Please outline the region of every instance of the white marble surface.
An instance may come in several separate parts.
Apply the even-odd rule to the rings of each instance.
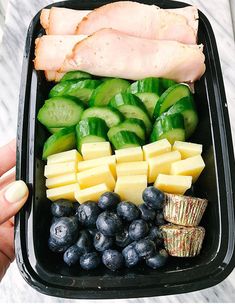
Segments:
[[[49,0],[11,0],[8,6],[6,21],[2,45],[0,47],[0,145],[15,137],[16,131],[17,110],[22,57],[27,28],[32,17],[44,6],[52,2]],[[218,46],[222,68],[233,135],[233,140],[235,136],[235,91],[234,87],[235,83],[235,55],[234,40],[229,0],[187,0],[188,3],[194,4],[207,16],[211,23],[215,34]],[[187,294],[151,298],[127,300],[114,300],[113,303],[136,302],[149,302],[153,303],[172,302],[235,302],[235,269],[225,281],[214,287],[204,290]],[[0,285],[0,303],[31,303],[48,302],[52,303],[59,302],[63,302],[70,303],[75,301],[49,297],[41,294],[29,287],[22,279],[15,263],[13,263]],[[95,301],[79,301],[79,303],[91,303]],[[103,303],[108,301],[96,301],[96,303]]]

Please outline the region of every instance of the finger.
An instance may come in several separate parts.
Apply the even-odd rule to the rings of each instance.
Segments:
[[[1,281],[4,276],[6,272],[6,271],[10,265],[11,262],[9,258],[1,252],[0,253],[0,283]]]
[[[1,239],[0,248],[0,252],[1,252],[6,256],[9,258],[10,262],[12,262],[13,261],[15,257],[14,250],[14,229],[12,226],[11,228],[0,225],[0,241]]]
[[[13,216],[19,211],[26,201],[28,197],[28,189],[26,185],[23,181],[15,181],[2,190],[0,192],[0,225],[8,220]]]
[[[6,145],[0,148],[0,176],[1,176],[9,170],[15,166],[16,162],[16,140],[14,139]]]
[[[6,187],[6,186],[14,181],[15,181],[15,169],[14,172],[11,173],[3,176],[3,177],[0,178],[0,190]]]

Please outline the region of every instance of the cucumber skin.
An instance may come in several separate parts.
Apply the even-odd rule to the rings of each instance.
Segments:
[[[161,90],[161,94],[170,87],[177,84],[178,83],[173,80],[168,79],[164,78],[160,78],[160,84]]]
[[[117,150],[130,147],[137,147],[142,145],[143,144],[141,140],[135,133],[128,131],[119,131],[113,136],[112,137],[110,140],[115,150]]]
[[[146,108],[142,101],[135,95],[131,93],[120,93],[116,95],[115,95],[111,100],[109,104],[111,106],[118,109],[120,106],[125,105],[131,105],[136,106],[138,107],[148,115],[147,109]]]
[[[60,81],[61,82],[67,81],[70,80],[77,80],[86,79],[90,79],[93,77],[90,74],[82,71],[71,71],[69,72],[68,72],[64,75]]]
[[[48,156],[54,154],[62,152],[73,149],[76,147],[75,126],[71,127],[64,128],[49,137],[44,144],[43,150],[43,154],[42,156],[43,160],[46,160]],[[53,146],[58,144],[58,148],[53,149],[52,146]]]
[[[128,93],[136,94],[139,93],[144,93],[148,92],[155,93],[158,95],[160,95],[160,78],[150,77],[149,77],[137,81],[131,84],[129,88],[127,90]]]

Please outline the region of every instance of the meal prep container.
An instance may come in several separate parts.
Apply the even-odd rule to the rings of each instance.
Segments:
[[[196,92],[195,97],[200,121],[194,136],[191,141],[203,144],[203,157],[207,166],[194,188],[192,194],[199,197],[208,199],[209,203],[201,224],[207,230],[201,254],[193,258],[170,258],[166,266],[158,270],[152,270],[142,264],[134,269],[123,269],[117,272],[111,272],[103,266],[93,271],[85,271],[76,266],[70,268],[64,264],[61,256],[53,253],[48,249],[47,243],[51,218],[50,211],[50,203],[46,198],[45,179],[43,175],[45,163],[41,160],[43,143],[49,134],[36,118],[39,109],[45,100],[52,85],[46,81],[43,72],[35,73],[33,64],[35,39],[44,33],[39,21],[39,13],[35,16],[29,27],[24,55],[20,99],[17,144],[17,179],[23,179],[30,187],[30,196],[25,206],[16,217],[15,228],[15,245],[16,257],[19,269],[25,280],[38,291],[52,296],[74,298],[121,298],[154,296],[174,294],[198,290],[212,286],[220,282],[227,277],[234,267],[235,263],[234,242],[234,199],[235,171],[233,150],[226,99],[218,54],[214,35],[208,19],[199,11],[200,18],[198,35],[200,43],[204,43],[204,51],[206,59],[206,73],[195,85]],[[55,3],[54,6],[76,9],[93,9],[112,1],[74,1]],[[147,4],[154,4],[164,8],[177,8],[187,6],[185,2],[165,1],[142,1]]]

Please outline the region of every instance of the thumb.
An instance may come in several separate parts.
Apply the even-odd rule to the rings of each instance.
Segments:
[[[0,192],[0,225],[2,224],[12,217],[19,211],[26,201],[28,197],[28,190],[27,186],[24,182],[20,180],[21,181],[16,181],[10,184]]]

